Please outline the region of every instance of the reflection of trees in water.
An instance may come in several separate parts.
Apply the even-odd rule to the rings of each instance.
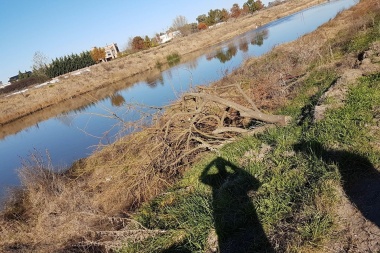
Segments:
[[[168,79],[171,80],[173,79],[173,75],[171,69],[170,68],[166,71]]]
[[[90,103],[80,107],[72,111],[72,112],[77,113],[85,112],[86,111],[90,108],[96,105],[96,103],[101,102],[107,99],[108,98],[104,98],[102,99],[101,99],[95,102],[90,102]]]
[[[146,78],[146,82],[147,84],[150,88],[154,88],[158,86],[158,84],[164,85],[164,80],[162,75],[160,72],[160,75],[158,77],[154,76],[155,77],[150,77]]]
[[[196,69],[198,65],[198,61],[196,60],[192,60],[194,61],[191,61],[186,64],[186,68],[191,69],[189,70],[193,70]]]
[[[240,38],[238,44],[238,48],[235,44],[231,43],[230,43],[227,50],[220,49],[216,51],[206,54],[206,59],[208,60],[217,59],[222,63],[229,61],[236,55],[238,50],[239,50],[245,53],[249,51],[249,41],[251,45],[256,45],[260,46],[263,45],[264,41],[265,40],[269,37],[269,33],[268,29],[263,29],[265,30],[258,31],[254,33],[249,37],[244,37]]]
[[[246,38],[244,37],[240,39],[239,44],[239,50],[243,52],[247,52],[249,48],[248,42]]]
[[[205,56],[207,61],[210,61],[215,58],[216,54],[216,51],[214,51],[207,53]]]
[[[121,106],[125,103],[125,99],[124,98],[121,94],[117,93],[116,93],[110,97],[112,106],[120,107]]]
[[[58,121],[59,121],[64,125],[69,127],[71,126],[74,119],[74,115],[70,113],[64,113],[56,117]]]
[[[268,29],[264,29],[264,30],[259,31],[256,33],[254,33],[254,35],[252,39],[251,40],[251,45],[257,45],[259,46],[263,45],[264,41],[265,40],[269,37],[269,33]]]
[[[228,45],[228,49],[225,51],[221,50],[217,51],[217,52],[215,56],[221,63],[224,63],[230,60],[236,55],[237,51],[237,47],[233,44],[232,43]]]

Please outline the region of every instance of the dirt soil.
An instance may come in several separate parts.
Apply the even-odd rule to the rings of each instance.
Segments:
[[[176,51],[181,57],[182,61],[186,61],[202,54],[208,48],[231,38],[277,19],[291,14],[314,5],[326,2],[322,0],[299,0],[297,1],[290,1],[277,6],[262,10],[252,15],[248,15],[238,19],[230,20],[226,23],[220,26],[214,28],[199,32],[190,36],[176,39],[169,43],[161,45],[155,48],[117,59],[113,61],[92,66],[78,76],[74,73],[64,75],[59,77],[59,82],[50,84],[39,88],[33,88],[21,93],[10,95],[7,94],[0,96],[0,105],[1,109],[0,120],[0,125],[3,126],[8,123],[15,121],[31,114],[56,105],[65,101],[69,101],[81,95],[92,94],[84,99],[92,101],[105,97],[104,93],[98,94],[94,94],[94,90],[103,89],[121,81],[128,81],[128,79],[142,73],[150,71],[155,71],[155,66],[158,61],[162,63],[166,62],[166,56]],[[80,107],[82,104],[72,103],[68,102],[69,107],[62,107],[51,110],[56,114]],[[19,131],[20,126],[12,128],[12,132]],[[34,120],[26,120],[31,124],[36,123]],[[48,116],[54,116],[50,112]],[[43,119],[48,118],[45,115]]]

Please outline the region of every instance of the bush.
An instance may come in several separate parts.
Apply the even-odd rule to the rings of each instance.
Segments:
[[[203,24],[202,22],[198,24],[198,29],[200,30],[204,30],[208,28],[208,27],[204,22]]]
[[[32,85],[42,83],[48,80],[49,80],[49,78],[45,76],[33,76],[13,82],[12,84],[1,89],[0,90],[0,94],[4,94],[12,92],[21,90],[26,88]]]
[[[180,55],[176,52],[174,52],[167,56],[167,61],[169,65],[169,66],[173,66],[179,63],[180,61]]]

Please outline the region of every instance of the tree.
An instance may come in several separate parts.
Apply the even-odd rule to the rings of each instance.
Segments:
[[[251,13],[249,8],[248,5],[244,4],[241,12],[241,16],[242,14],[243,16],[249,14],[247,13]]]
[[[213,10],[211,9],[208,13],[208,15],[206,19],[206,24],[209,26],[213,25],[217,23],[221,22],[222,18],[222,11],[218,9]]]
[[[183,27],[187,25],[188,23],[188,22],[186,18],[187,17],[185,17],[181,15],[178,16],[173,20],[172,27],[174,31],[178,30]]]
[[[139,36],[137,36],[133,38],[132,43],[132,49],[135,50],[141,50],[145,49],[145,42],[143,38]]]
[[[46,67],[48,64],[49,59],[48,58],[46,55],[39,51],[35,52],[35,53],[33,57],[33,61],[32,70],[34,75],[39,76],[46,76]]]
[[[235,3],[230,10],[231,12],[231,17],[234,18],[238,18],[241,14],[241,10],[239,4]]]
[[[204,23],[202,22],[198,24],[198,29],[200,30],[204,30],[208,28],[208,26]]]
[[[144,41],[144,49],[147,49],[152,47],[152,43],[150,38],[146,35]]]
[[[229,12],[224,7],[221,11],[221,21],[224,22],[228,20],[230,16]]]
[[[245,5],[243,6],[248,8],[250,13],[252,13],[256,11],[260,10],[264,8],[264,4],[259,0],[249,0],[244,4]]]
[[[91,59],[92,57],[93,61],[97,63],[104,59],[105,59],[106,54],[105,53],[105,49],[103,48],[99,48],[95,47],[91,50],[90,55],[91,53]],[[67,62],[67,59],[66,59],[63,61]]]
[[[201,23],[206,23],[207,17],[205,14],[201,14],[203,15],[199,15],[196,19],[199,25]]]
[[[174,31],[180,31],[183,36],[186,36],[192,33],[192,28],[191,24],[189,24],[186,18],[186,17],[179,15],[181,16],[177,16],[173,21],[173,23],[171,29]]]

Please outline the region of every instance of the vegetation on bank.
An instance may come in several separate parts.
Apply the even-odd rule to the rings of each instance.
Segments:
[[[278,47],[264,58],[247,60],[245,66],[214,84],[212,90],[237,83],[262,111],[292,116],[293,120],[287,126],[271,128],[254,136],[236,137],[234,142],[207,154],[199,153],[189,156],[170,142],[165,146],[158,145],[162,139],[184,131],[178,128],[165,135],[166,115],[154,125],[104,148],[93,156],[77,162],[67,173],[56,173],[38,157],[20,172],[24,188],[14,192],[0,218],[1,248],[5,252],[15,250],[27,252],[66,252],[105,251],[108,247],[125,252],[214,252],[218,246],[229,253],[232,247],[238,251],[242,248],[258,252],[296,252],[322,249],[329,237],[339,242],[339,223],[336,212],[342,197],[341,190],[355,202],[355,197],[350,190],[352,178],[356,179],[363,175],[378,179],[379,155],[378,125],[380,72],[369,73],[347,87],[347,92],[342,102],[333,97],[324,98],[323,95],[337,84],[344,70],[360,67],[368,48],[380,39],[380,19],[378,2],[369,0],[360,2],[352,11],[341,13],[340,22],[355,19],[356,23],[344,22],[339,33],[329,39],[323,40],[327,28],[335,28],[332,22],[320,28],[326,30],[305,36],[291,46]],[[322,104],[331,106],[321,121],[314,120],[315,106]],[[237,97],[221,90],[224,97]],[[216,107],[208,111],[206,117],[217,111]],[[379,48],[373,59],[374,65],[380,53]]]
[[[379,129],[380,85],[380,71],[361,78],[349,85],[344,104],[345,105],[328,111],[322,120],[315,122],[314,109],[328,89],[335,85],[339,76],[336,65],[324,67],[312,66],[310,72],[297,91],[297,95],[285,107],[278,109],[280,113],[292,116],[295,120],[288,126],[280,128],[274,128],[256,136],[243,138],[206,157],[185,174],[184,178],[169,190],[143,206],[134,216],[146,228],[167,231],[163,236],[156,236],[138,243],[130,243],[120,252],[215,252],[218,247],[220,252],[297,252],[323,250],[323,245],[330,240],[340,240],[337,236],[340,226],[337,214],[342,196],[340,189],[350,198],[353,204],[366,215],[360,203],[355,197],[352,185],[362,179],[372,178],[379,184],[380,151],[376,134]],[[334,53],[335,63],[340,65],[348,54],[361,55],[376,41],[380,41],[380,18],[377,14],[369,28],[354,34],[342,32],[343,38],[338,39],[331,47]],[[341,102],[330,99],[326,103],[333,107]]]

